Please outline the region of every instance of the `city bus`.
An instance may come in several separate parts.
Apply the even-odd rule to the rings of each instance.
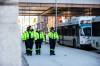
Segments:
[[[92,43],[92,47],[100,50],[100,16],[98,16],[94,18],[92,24],[92,38],[91,39]]]
[[[60,38],[58,42],[60,43],[58,44],[67,45],[65,46],[70,46],[78,48],[82,48],[87,47],[87,48],[91,47],[91,43],[92,29],[92,21],[94,17],[95,16],[79,16],[81,17],[76,17],[72,18],[64,23],[62,23],[60,27],[59,25],[57,28],[58,33]]]

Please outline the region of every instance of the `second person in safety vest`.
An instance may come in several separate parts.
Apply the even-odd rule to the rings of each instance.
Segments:
[[[37,39],[35,40],[36,48],[36,55],[40,55],[41,53],[41,45],[44,40],[45,42],[45,36],[43,31],[42,30],[38,30],[36,34],[37,35]]]

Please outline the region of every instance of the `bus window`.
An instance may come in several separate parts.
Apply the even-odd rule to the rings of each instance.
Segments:
[[[85,27],[84,29],[83,27],[84,34],[87,36],[91,36],[91,27]]]
[[[85,36],[83,29],[81,27],[80,32],[81,36]]]
[[[92,35],[95,36],[100,36],[100,22],[93,22],[92,27]]]

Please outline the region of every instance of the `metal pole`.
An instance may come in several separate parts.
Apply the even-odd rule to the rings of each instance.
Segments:
[[[57,0],[55,0],[55,27],[54,25],[55,28],[56,33],[57,31]]]
[[[30,2],[29,4],[29,26],[30,24]]]
[[[24,19],[23,18],[23,14],[22,16],[22,30],[21,30],[23,34],[23,23]],[[23,11],[21,12],[23,13]],[[23,8],[22,7],[22,9],[23,9]]]
[[[24,17],[24,22],[23,26],[24,24],[23,30],[24,29],[26,28],[24,28],[25,26],[24,23],[25,24],[25,14]]]
[[[30,6],[29,0],[27,0],[27,8],[29,8],[28,11],[29,9],[28,17],[27,15],[28,19],[29,22],[28,22],[30,26]]]
[[[24,20],[22,16],[22,18],[22,34],[23,32],[23,22]]]

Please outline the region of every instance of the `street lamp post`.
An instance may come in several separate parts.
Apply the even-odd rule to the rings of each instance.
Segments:
[[[55,23],[54,28],[55,26],[55,30],[57,33],[57,0],[55,0]]]

